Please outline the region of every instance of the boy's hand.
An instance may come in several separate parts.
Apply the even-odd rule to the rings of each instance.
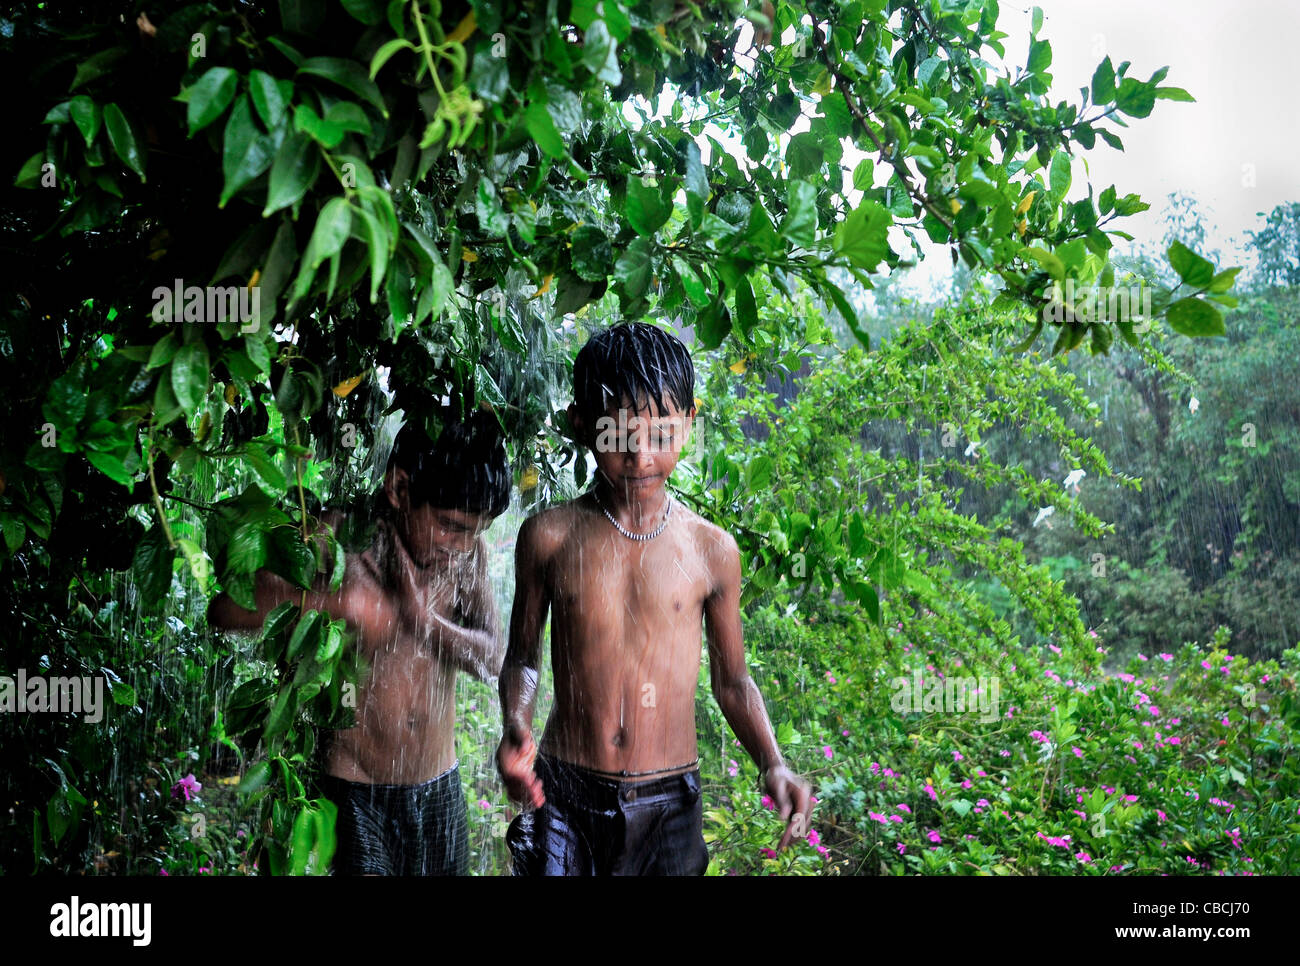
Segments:
[[[788,824],[780,840],[778,851],[784,850],[793,838],[804,838],[809,834],[811,809],[811,789],[808,783],[796,775],[783,764],[767,769],[764,776],[765,789],[772,799],[777,812]]]
[[[499,746],[496,757],[498,769],[505,785],[510,799],[522,802],[526,807],[539,808],[546,804],[541,780],[537,777],[533,765],[538,750],[531,734],[524,734],[521,741],[508,729]]]

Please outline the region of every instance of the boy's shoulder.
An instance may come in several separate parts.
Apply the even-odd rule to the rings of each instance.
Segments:
[[[686,529],[701,555],[716,561],[739,555],[739,549],[734,537],[727,531],[701,516],[678,500],[674,500],[673,515],[684,519]]]

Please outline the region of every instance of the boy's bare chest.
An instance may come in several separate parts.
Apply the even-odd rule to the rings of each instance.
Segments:
[[[698,621],[701,608],[710,588],[707,571],[698,557],[677,543],[665,543],[660,546],[611,547],[606,543],[581,553],[573,553],[560,560],[552,573],[553,599],[557,610],[579,615],[630,616],[639,619],[664,621],[684,618]]]

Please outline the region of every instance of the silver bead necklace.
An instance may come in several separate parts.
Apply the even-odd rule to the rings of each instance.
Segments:
[[[669,521],[669,517],[673,503],[671,496],[665,495],[665,508],[663,522],[654,530],[647,533],[636,533],[626,530],[604,505],[593,491],[593,495],[605,516],[621,535],[633,541],[642,542],[656,538],[664,531]]]

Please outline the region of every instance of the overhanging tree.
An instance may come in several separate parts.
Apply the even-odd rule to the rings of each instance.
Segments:
[[[1187,93],[1103,60],[1075,103],[1048,101],[1052,53],[1035,9],[1024,67],[999,25],[997,2],[629,3],[446,3],[435,0],[286,0],[270,3],[8,5],[2,49],[22,152],[12,161],[3,232],[15,283],[6,295],[3,364],[13,394],[0,445],[0,516],[10,571],[37,559],[56,589],[82,569],[122,568],[125,548],[146,599],[166,590],[178,554],[205,586],[210,560],[235,599],[250,600],[253,570],[268,564],[304,587],[320,569],[340,576],[341,547],[310,542],[320,495],[338,493],[347,422],[370,444],[380,411],[398,408],[433,427],[447,398],[454,408],[490,407],[510,433],[520,463],[537,466],[544,498],[575,451],[558,413],[571,351],[560,322],[577,314],[668,320],[694,330],[697,341],[773,365],[804,345],[807,322],[789,311],[811,290],[865,342],[851,290],[939,245],[972,269],[1000,277],[1004,300],[1030,307],[1026,346],[1051,326],[1056,351],[1142,341],[1142,325],[1162,318],[1184,335],[1219,335],[1235,269],[1222,272],[1183,245],[1169,251],[1178,286],[1150,285],[1151,313],[1105,318],[1054,298],[1053,285],[1112,286],[1108,257],[1119,220],[1146,207],[1136,195],[1076,186],[1077,156],[1100,140],[1119,149],[1118,128]],[[337,710],[343,658],[328,620],[301,629],[277,619],[267,633],[283,682],[241,700],[275,756],[301,739],[296,716],[310,707],[327,720]],[[240,495],[213,507],[187,505],[175,482],[204,472],[241,485]],[[273,855],[289,855],[292,816],[276,812]],[[89,553],[73,549],[89,520],[109,536]],[[286,766],[280,790],[312,815]],[[157,522],[146,535],[127,510],[143,504]]]

